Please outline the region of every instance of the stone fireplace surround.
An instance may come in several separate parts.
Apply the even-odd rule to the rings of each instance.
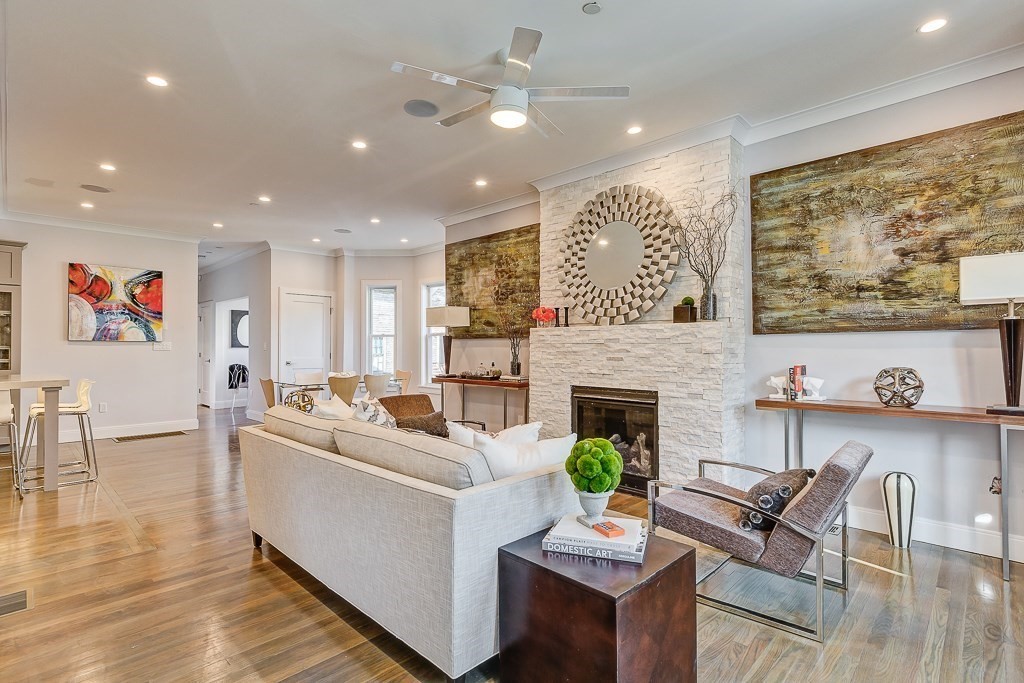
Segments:
[[[740,323],[724,321],[677,324],[663,322],[612,326],[581,326],[533,329],[530,341],[531,382],[530,415],[544,423],[542,438],[568,434],[572,424],[571,389],[573,385],[658,391],[660,478],[679,481],[696,476],[699,457],[742,461],[744,393],[743,370],[743,329]]]

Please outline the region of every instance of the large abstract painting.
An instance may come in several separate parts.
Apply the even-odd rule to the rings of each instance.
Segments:
[[[163,275],[161,271],[95,265],[80,263],[68,263],[68,338],[72,341],[154,342],[163,340],[162,310],[163,306]]]
[[[903,330],[958,329],[994,327],[1000,308],[959,304],[958,259],[965,256],[1024,250],[1024,111],[925,135],[753,176],[751,180],[753,324],[755,334]]]
[[[446,245],[446,280],[448,305],[471,307],[470,326],[466,328],[451,328],[452,336],[458,338],[490,338],[503,336],[498,327],[492,294],[500,281],[502,291],[519,293],[533,301],[539,301],[540,253],[540,225],[532,225]]]

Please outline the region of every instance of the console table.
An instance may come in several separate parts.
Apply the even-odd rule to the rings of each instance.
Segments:
[[[839,400],[813,401],[794,401],[782,399],[763,398],[755,400],[755,408],[760,409],[785,411],[784,427],[785,433],[785,468],[803,467],[803,425],[805,412],[821,412],[892,418],[911,418],[997,426],[1000,430],[999,462],[1002,487],[1001,502],[1002,565],[1004,581],[1010,581],[1008,482],[1008,431],[1013,430],[1024,430],[1024,417],[990,414],[983,408],[971,407],[918,405],[913,407],[886,407],[878,402]],[[791,421],[795,422],[795,433],[791,440]]]
[[[445,397],[444,384],[461,385],[461,418],[466,419],[466,387],[471,386],[479,386],[503,389],[503,407],[504,427],[508,428],[508,390],[525,391],[524,422],[529,423],[529,380],[518,380],[514,381],[477,378],[445,377],[432,377],[432,383],[441,385],[441,397],[440,401],[441,413],[445,412]]]

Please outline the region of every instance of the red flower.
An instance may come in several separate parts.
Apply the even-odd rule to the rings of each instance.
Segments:
[[[535,321],[547,323],[555,319],[556,313],[554,309],[547,307],[538,307],[532,312],[531,316]]]

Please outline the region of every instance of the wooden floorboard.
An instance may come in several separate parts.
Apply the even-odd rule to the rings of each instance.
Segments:
[[[266,543],[259,552],[251,547],[237,437],[242,411],[200,411],[200,429],[187,435],[129,443],[97,442],[102,473],[99,482],[19,498],[9,487],[9,473],[0,474],[0,596],[28,590],[30,609],[0,617],[0,681],[441,681],[442,673]],[[699,677],[712,681],[1024,681],[1024,570],[1012,564],[1014,583],[1001,582],[999,560],[918,543],[909,551],[893,550],[881,535],[851,531],[852,556],[903,573],[908,577],[853,564],[849,593],[830,592],[827,607],[827,643],[822,646],[702,605],[698,610]],[[807,609],[814,599],[808,585],[730,564],[705,585],[757,607],[785,612]],[[646,517],[646,500],[616,493],[610,507],[624,513]],[[500,681],[500,664],[493,659],[469,674],[469,682]],[[61,449],[71,455],[79,448],[69,443]]]

